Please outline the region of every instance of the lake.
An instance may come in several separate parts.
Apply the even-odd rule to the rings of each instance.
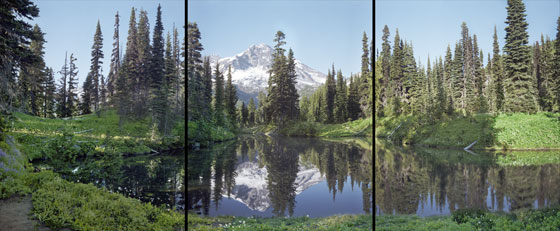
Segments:
[[[472,151],[437,149],[417,147],[401,147],[393,145],[383,140],[375,139],[375,205],[376,215],[387,214],[415,214],[419,216],[446,215],[458,209],[467,208],[486,208],[492,211],[517,211],[556,205],[560,205],[560,151],[545,151],[492,152]]]
[[[211,216],[225,215],[270,217],[275,216],[296,216],[322,217],[338,214],[371,214],[373,205],[372,186],[373,175],[372,168],[372,151],[362,147],[371,147],[371,139],[349,139],[330,141],[320,139],[258,136],[242,136],[233,141],[214,144],[211,148],[188,151],[187,198],[187,209],[199,214]]]
[[[168,208],[174,208],[180,210],[184,210],[185,203],[184,186],[184,178],[185,174],[184,163],[185,158],[184,149],[179,150],[168,151],[155,155],[148,154],[129,157],[114,156],[97,158],[80,158],[72,163],[56,163],[49,161],[34,161],[33,165],[37,167],[46,168],[53,168],[54,171],[60,173],[63,178],[70,181],[84,183],[91,183],[101,188],[105,188],[112,192],[117,192],[129,197],[138,199],[144,202],[149,202],[155,205],[164,205]]]

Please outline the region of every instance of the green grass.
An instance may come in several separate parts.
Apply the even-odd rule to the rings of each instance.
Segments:
[[[479,114],[467,117],[461,116],[450,118],[445,117],[438,120],[431,120],[427,118],[416,116],[384,117],[376,121],[376,137],[389,138],[397,143],[406,144],[417,144],[429,146],[463,148],[476,141],[478,142],[471,148],[476,149],[556,149],[560,148],[560,113],[546,113],[528,114],[516,113],[511,115],[502,114],[497,116],[486,114]]]
[[[516,213],[492,213],[487,211],[472,209],[459,210],[448,216],[438,216],[422,218],[415,215],[383,215],[375,217],[375,230],[520,230],[557,230],[560,225],[560,208],[544,208],[546,209],[524,211]]]
[[[261,218],[239,217],[230,216],[210,217],[204,217],[194,214],[189,213],[187,218],[188,220],[188,230],[245,230],[249,231],[258,230],[343,230],[372,230],[372,215],[339,215],[322,218],[309,218],[305,217],[285,218]]]
[[[149,152],[153,149],[166,149],[172,144],[181,145],[181,140],[184,140],[184,134],[179,127],[185,124],[180,122],[176,124],[170,137],[161,137],[155,129],[149,126],[151,122],[149,118],[127,121],[119,129],[119,117],[114,110],[101,112],[101,118],[94,114],[83,115],[65,119],[57,118],[41,118],[17,112],[13,113],[14,117],[13,125],[8,134],[14,136],[19,145],[18,148],[27,155],[29,159],[39,158],[42,157],[40,149],[46,146],[65,131],[73,135],[77,142],[90,142],[94,143],[98,152],[102,152],[109,150],[115,153],[119,153],[140,154]]]
[[[301,121],[294,122],[290,123],[284,128],[279,131],[280,134],[288,136],[320,137],[355,137],[372,136],[372,117],[368,117],[370,118],[360,119],[339,124],[323,124],[315,122]]]
[[[560,151],[515,151],[513,152],[509,152],[504,155],[499,154],[496,159],[496,163],[501,166],[526,166],[537,165],[552,164],[556,164],[560,163]]]
[[[227,128],[213,124],[213,123],[201,121],[188,121],[188,142],[189,146],[195,144],[193,143],[198,143],[203,146],[209,146],[211,143],[224,141],[232,139],[236,137],[235,133]]]

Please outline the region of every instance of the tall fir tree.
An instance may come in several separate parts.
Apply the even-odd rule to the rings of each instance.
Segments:
[[[75,92],[77,87],[77,77],[78,71],[76,66],[75,63],[77,60],[72,53],[70,57],[69,69],[68,74],[68,87],[66,105],[67,103],[67,111],[65,117],[71,117],[78,114],[77,113],[78,100],[77,95]]]
[[[536,100],[532,94],[533,90],[533,84],[531,74],[529,73],[530,55],[530,50],[528,46],[528,34],[527,30],[528,24],[526,21],[525,6],[521,0],[508,0],[507,12],[506,31],[504,50],[505,57],[504,62],[505,86],[505,110],[509,112],[536,112]]]
[[[251,97],[248,106],[248,125],[252,126],[253,125],[255,124],[256,110],[256,105],[254,101],[253,97]]]
[[[214,117],[216,124],[220,126],[224,126],[225,124],[224,109],[224,80],[223,75],[220,71],[219,64],[217,61],[214,74],[215,78],[215,88],[214,101],[213,99],[214,105]]]
[[[103,45],[103,39],[99,19],[96,27],[96,31],[94,35],[94,42],[92,46],[92,50],[91,54],[92,56],[91,61],[91,65],[90,69],[92,73],[93,87],[92,95],[93,101],[94,110],[97,111],[99,110],[100,96],[100,76],[101,66],[103,63],[102,59],[104,58],[103,49],[102,51]]]
[[[495,85],[494,83],[495,91],[495,106],[497,112],[503,112],[504,110],[505,95],[504,92],[504,79],[502,65],[502,59],[499,53],[499,47],[496,26],[494,27],[493,46],[492,71],[492,75],[495,80]]]
[[[554,80],[552,80],[555,85],[554,89],[553,90],[555,97],[556,111],[560,111],[560,17],[559,15],[557,22],[557,32],[554,47],[555,45],[555,50],[553,63],[552,68],[553,66],[553,72]]]
[[[229,126],[234,129],[237,128],[237,123],[236,104],[238,100],[237,93],[235,86],[232,84],[231,65],[228,68],[227,80],[225,88],[225,107],[226,113],[228,118]]]
[[[401,105],[400,107],[401,99],[400,94],[401,90],[403,75],[403,61],[404,57],[402,49],[402,43],[399,36],[398,29],[396,29],[393,51],[392,61],[390,74],[391,74],[390,86],[389,88],[391,92],[392,110],[393,115],[400,115],[401,111]]]
[[[67,52],[65,55],[65,62],[63,66],[59,72],[62,76],[59,85],[60,86],[58,96],[58,103],[57,116],[63,118],[61,117],[66,117],[68,113],[67,112],[68,109],[67,104],[67,82],[69,73],[69,69],[67,61]]]
[[[80,104],[79,109],[82,115],[85,114],[90,114],[91,112],[91,106],[92,98],[91,100],[92,82],[92,72],[88,73],[86,78],[84,82],[83,81],[82,90],[83,88],[81,99],[82,97],[82,101]]]
[[[363,33],[362,44],[361,77],[361,83],[359,87],[360,96],[360,106],[362,110],[364,118],[371,115],[372,108],[370,107],[370,103],[371,89],[370,85],[372,85],[369,77],[369,57],[368,38],[366,32]],[[400,89],[402,91],[402,84]]]
[[[336,83],[334,75],[332,74],[330,70],[329,70],[327,74],[327,78],[325,84],[327,88],[325,101],[326,109],[326,114],[327,120],[325,122],[330,123],[334,122],[334,102],[336,90]]]
[[[115,21],[114,25],[113,46],[111,57],[111,61],[107,84],[108,96],[110,102],[114,101],[113,97],[115,92],[116,79],[117,81],[118,77],[120,65],[120,61],[119,34],[119,15],[117,10],[115,17]]]
[[[137,52],[138,56],[136,65],[138,72],[135,80],[133,81],[135,85],[133,87],[136,95],[133,109],[138,118],[142,118],[147,115],[149,102],[150,78],[150,67],[151,53],[149,23],[147,12],[141,9],[139,13],[139,18],[137,26]]]
[[[383,42],[382,45],[381,60],[382,64],[383,76],[380,80],[379,83],[381,87],[380,90],[380,96],[381,106],[379,111],[377,111],[378,115],[383,116],[383,113],[387,104],[390,93],[388,89],[390,77],[391,59],[391,52],[390,50],[391,48],[389,39],[390,33],[388,28],[386,24],[383,30],[383,34],[382,38]]]
[[[46,68],[46,79],[44,89],[44,108],[43,106],[44,111],[43,116],[48,118],[52,118],[54,117],[55,107],[55,99],[56,87],[54,77],[54,73],[52,69],[53,68]]]
[[[200,97],[208,97],[208,85],[212,83],[208,78],[210,77],[209,68],[210,64],[209,59],[205,70],[203,83],[206,93],[200,94],[201,85],[200,76],[201,52],[203,48],[200,42],[201,36],[196,23],[189,23],[188,26],[187,62],[188,82],[188,112],[190,120],[199,120],[202,118],[200,114],[201,109],[204,105],[199,102],[201,102]],[[154,68],[158,62],[154,62],[157,55],[156,48],[158,47],[155,43],[159,40],[154,37],[153,54],[152,52],[153,57],[152,64]],[[153,77],[153,86],[157,86],[161,83],[160,79]],[[152,107],[157,107],[157,104]],[[203,101],[205,103],[209,102]]]
[[[210,63],[210,59],[207,55],[204,59],[203,66],[202,83],[203,81],[202,91],[203,93],[201,99],[201,106],[202,104],[201,117],[203,119],[207,119],[212,118],[212,107],[210,106],[212,102],[212,72]]]
[[[346,122],[348,117],[347,108],[347,104],[346,106],[347,101],[346,97],[347,93],[346,88],[346,82],[343,77],[340,69],[337,73],[337,78],[336,93],[334,109],[335,122],[340,123]]]
[[[202,44],[200,42],[201,36],[196,22],[187,24],[187,67],[189,92],[187,102],[189,110],[189,120],[199,120],[201,116],[197,113],[200,111],[199,98],[199,75],[202,61],[200,52],[203,50]],[[158,97],[156,93],[160,87],[162,81],[164,77],[164,45],[163,30],[164,30],[161,17],[161,6],[158,4],[155,24],[152,39],[151,65],[150,74],[152,98]],[[151,106],[153,113],[159,105],[151,100],[153,102]]]
[[[24,66],[28,75],[29,85],[29,95],[31,111],[31,115],[39,116],[40,110],[40,105],[43,89],[42,85],[45,81],[46,77],[45,72],[45,63],[43,59],[44,51],[43,52],[45,42],[44,38],[44,34],[41,30],[39,26],[35,23],[33,30],[34,38],[32,39],[29,47],[34,58],[34,61],[29,65]]]

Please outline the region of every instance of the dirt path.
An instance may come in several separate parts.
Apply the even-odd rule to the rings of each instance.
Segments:
[[[32,220],[30,215],[32,207],[31,195],[28,195],[24,197],[18,196],[14,196],[4,200],[0,200],[0,231],[8,230],[13,231],[28,231],[40,230],[38,231],[51,230],[43,225],[37,220]]]

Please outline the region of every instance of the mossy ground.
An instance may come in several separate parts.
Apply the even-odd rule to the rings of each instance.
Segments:
[[[188,230],[252,230],[312,230],[372,230],[372,215],[337,215],[328,217],[320,218],[294,217],[296,218],[261,218],[239,217],[228,216],[212,217],[204,217],[194,214],[189,213],[187,218],[188,220]]]
[[[404,144],[417,144],[429,146],[463,148],[476,141],[478,142],[471,148],[476,149],[560,149],[560,113],[544,113],[526,114],[521,113],[493,115],[487,114],[480,114],[469,116],[445,117],[435,121],[424,117],[410,115],[397,117],[383,117],[375,121],[376,137],[387,138],[397,143]]]

